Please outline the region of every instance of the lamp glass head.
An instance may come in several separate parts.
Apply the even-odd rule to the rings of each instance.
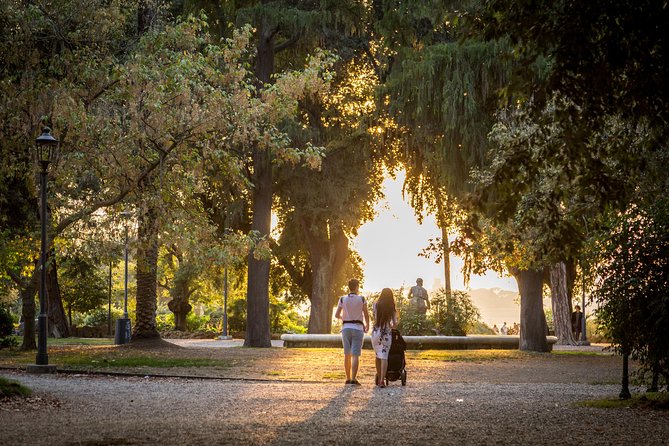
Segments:
[[[59,144],[59,141],[51,135],[51,129],[48,127],[44,127],[40,136],[36,138],[37,153],[38,161],[44,164],[47,164],[53,161]]]

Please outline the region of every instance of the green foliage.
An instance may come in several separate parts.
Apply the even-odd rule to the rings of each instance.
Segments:
[[[462,291],[453,291],[449,293],[442,288],[432,293],[430,299],[431,309],[426,313],[422,313],[415,308],[408,299],[402,296],[402,290],[395,290],[396,304],[401,317],[398,328],[404,335],[432,335],[437,334],[449,336],[464,336],[468,333],[493,333],[490,328],[479,322],[480,314],[467,293]]]
[[[229,307],[228,314],[228,328],[230,332],[246,332],[246,300],[242,298],[239,298],[228,302]]]
[[[640,396],[636,395],[634,397],[627,399],[611,399],[589,400],[578,403],[579,406],[603,409],[639,408],[642,409],[669,410],[669,393],[664,392],[662,393],[648,392]]]
[[[493,329],[488,325],[485,323],[481,321],[477,321],[468,333],[469,334],[493,335],[494,333]]]
[[[280,299],[275,298],[271,298],[270,303],[270,325],[272,333],[306,333],[306,325],[307,321],[302,317],[299,316],[293,305]]]
[[[26,397],[31,395],[32,391],[28,388],[15,381],[0,377],[0,396],[7,397],[11,397],[15,396]]]
[[[440,334],[450,336],[464,336],[475,327],[476,323],[480,317],[480,312],[474,305],[471,299],[467,293],[462,291],[453,291],[449,293],[443,289],[438,289],[432,296],[430,300],[432,308],[432,317],[435,328]]]
[[[633,206],[624,213],[613,217],[609,230],[604,233],[599,244],[599,264],[595,272],[599,279],[592,297],[598,304],[597,316],[602,332],[611,339],[616,350],[640,360],[642,366],[652,372],[669,374],[669,267],[669,200],[665,195],[651,203]]]
[[[569,120],[580,114],[585,114],[579,125],[596,132],[608,115],[622,115],[634,125],[645,120],[658,131],[658,141],[666,141],[667,124],[669,115],[666,105],[669,95],[665,80],[669,75],[669,66],[666,62],[669,46],[663,30],[667,22],[667,8],[665,2],[626,0],[611,2],[556,2],[549,0],[530,1],[492,0],[484,3],[483,16],[476,21],[475,27],[483,26],[488,37],[508,37],[514,45],[514,54],[520,61],[516,67],[514,89],[533,99],[540,111],[557,91],[573,100],[575,106],[566,113],[555,117],[560,120]],[[527,67],[543,56],[550,60],[550,72],[547,82],[538,84],[528,76]]]
[[[8,308],[4,305],[0,305],[0,338],[2,338],[11,335],[13,330],[13,324],[14,322],[12,318]]]
[[[170,312],[165,312],[163,313],[158,313],[156,316],[156,329],[160,332],[166,332],[174,329],[174,314]]]
[[[108,323],[108,317],[109,315],[107,306],[102,307],[98,307],[84,315],[82,319],[82,323],[84,326],[95,327],[106,326]],[[122,310],[112,306],[111,320],[113,325],[115,320],[123,317],[123,313]]]
[[[407,304],[397,309],[400,313],[400,319],[398,328],[403,335],[429,335],[434,334],[433,328],[434,326],[431,320],[425,314],[418,311],[410,304]]]
[[[3,304],[0,304],[0,349],[7,348],[14,348],[18,346],[18,341],[16,337],[12,336],[14,326],[14,322],[7,306]]]
[[[67,309],[75,312],[86,313],[97,308],[107,301],[108,297],[107,282],[107,277],[108,272],[104,271],[98,266],[99,261],[76,254],[65,258],[60,262],[58,271],[59,275],[58,279],[63,301]]]

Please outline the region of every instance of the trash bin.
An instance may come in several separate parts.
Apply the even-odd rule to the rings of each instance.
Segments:
[[[131,338],[131,320],[128,318],[121,318],[116,320],[115,331],[115,344],[125,344],[129,342]]]

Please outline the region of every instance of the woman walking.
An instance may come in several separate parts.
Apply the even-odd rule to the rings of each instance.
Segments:
[[[372,342],[376,357],[376,386],[385,387],[385,378],[388,366],[388,357],[392,341],[392,329],[396,327],[398,323],[398,316],[392,290],[384,287],[378,300],[373,307],[374,326],[372,333]]]

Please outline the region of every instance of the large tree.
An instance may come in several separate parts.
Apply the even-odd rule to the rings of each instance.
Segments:
[[[277,74],[300,63],[306,54],[313,53],[324,40],[345,39],[357,31],[356,24],[364,14],[365,7],[361,2],[353,1],[332,2],[290,1],[271,1],[264,0],[238,3],[188,2],[186,8],[205,7],[217,31],[223,32],[218,24],[233,20],[239,25],[250,23],[257,30],[254,41],[256,51],[253,66],[257,96],[262,97],[270,86],[275,83]],[[248,170],[252,187],[251,202],[252,230],[262,237],[269,239],[270,235],[274,187],[273,173],[275,164],[275,155],[262,142],[243,152],[248,158]],[[248,260],[247,305],[247,329],[245,345],[257,347],[270,347],[269,310],[269,285],[270,259],[250,254]],[[308,149],[311,145],[309,141],[295,141],[296,146]],[[274,126],[286,130],[285,123],[273,122]]]

